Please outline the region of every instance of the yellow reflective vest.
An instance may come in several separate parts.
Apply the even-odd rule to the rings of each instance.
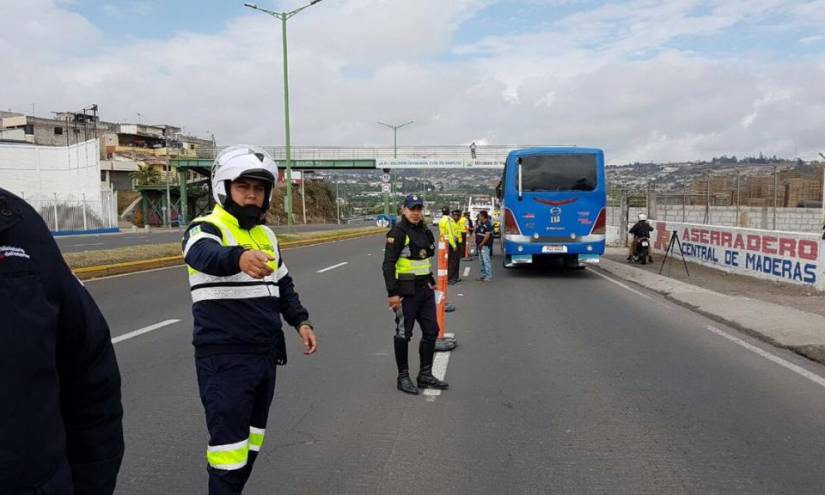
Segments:
[[[412,278],[417,277],[430,275],[431,271],[431,257],[420,259],[413,255],[410,249],[410,238],[407,234],[405,237],[405,244],[400,256],[396,262],[395,269],[396,279],[403,279],[405,275]]]
[[[221,238],[195,227],[191,229],[187,244],[184,248],[184,258],[190,247],[203,238],[211,238],[225,247],[234,246],[241,246],[247,249],[262,251],[275,259],[267,263],[274,272],[262,279],[255,279],[242,271],[232,276],[216,276],[200,272],[188,265],[188,270],[190,287],[193,303],[206,300],[225,299],[244,299],[262,297],[280,297],[278,281],[289,273],[285,265],[278,266],[278,243],[274,232],[265,225],[258,225],[249,230],[240,227],[236,218],[219,205],[216,205],[211,214],[194,219],[193,223],[205,222],[215,226],[221,231]]]
[[[452,248],[455,249],[457,248],[456,232],[457,230],[456,222],[448,215],[443,215],[439,221],[439,227],[440,235],[445,238]]]

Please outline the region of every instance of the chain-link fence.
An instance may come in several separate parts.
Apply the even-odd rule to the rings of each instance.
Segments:
[[[51,198],[41,197],[26,197],[25,192],[21,195],[42,217],[51,231],[55,233],[61,233],[79,231],[90,231],[115,228],[118,226],[117,212],[117,191],[101,191],[100,196],[93,198],[88,197],[84,194],[79,197],[55,195]]]
[[[608,224],[617,229],[618,241],[623,243],[628,226],[635,222],[639,213],[646,212],[651,219],[667,221],[794,232],[820,232],[823,228],[824,212],[822,205],[823,183],[823,172],[820,168],[815,175],[804,176],[792,170],[781,170],[774,168],[767,173],[753,174],[738,172],[714,175],[709,174],[681,184],[676,184],[650,181],[640,186],[615,186],[609,189]]]

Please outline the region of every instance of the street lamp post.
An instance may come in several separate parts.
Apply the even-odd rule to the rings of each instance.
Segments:
[[[393,130],[394,137],[393,158],[397,158],[397,130],[401,128],[414,123],[415,122],[411,120],[401,124],[389,124],[382,122],[377,122],[378,124],[389,128]],[[389,214],[389,195],[391,191],[394,195],[394,191],[391,184],[393,183],[391,170],[390,172],[391,176],[390,181],[391,186],[390,188],[390,192],[385,192],[384,199],[384,214],[385,216]]]
[[[323,0],[314,0],[300,8],[287,12],[276,12],[261,8],[254,4],[244,3],[246,7],[266,13],[280,20],[282,28],[283,67],[284,89],[285,140],[286,162],[286,198],[288,229],[291,229],[293,222],[291,171],[291,149],[290,128],[289,105],[288,74],[287,43],[286,24],[287,20],[303,10]]]

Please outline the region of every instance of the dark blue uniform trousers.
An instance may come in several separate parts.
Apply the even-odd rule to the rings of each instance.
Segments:
[[[270,405],[274,395],[277,368],[274,355],[269,354],[222,354],[195,359],[201,399],[205,412],[210,439],[207,453],[210,495],[240,494],[251,473],[252,467],[263,441]]]

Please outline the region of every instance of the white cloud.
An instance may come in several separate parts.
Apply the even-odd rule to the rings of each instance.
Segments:
[[[821,2],[790,2],[786,0],[727,0],[712,3],[686,0],[659,2],[641,0],[607,5],[556,21],[544,32],[487,37],[471,44],[456,45],[456,32],[491,1],[473,0],[399,2],[388,0],[352,0],[322,3],[289,20],[290,97],[294,145],[368,145],[392,143],[392,133],[374,122],[415,120],[415,124],[399,131],[399,144],[521,143],[526,144],[570,143],[605,147],[610,162],[698,159],[724,154],[801,154],[813,158],[821,145],[825,116],[825,57],[787,62],[743,53],[741,60],[715,59],[667,47],[681,36],[712,35],[780,11],[803,17]],[[214,131],[219,142],[283,143],[282,73],[279,24],[271,18],[251,11],[229,21],[223,30],[210,35],[180,32],[164,40],[105,39],[97,28],[83,18],[48,0],[1,1],[4,14],[0,19],[0,59],[12,76],[3,80],[0,108],[27,108],[31,102],[51,110],[74,109],[98,102],[104,119],[132,121],[139,111],[145,120],[183,125],[190,132]],[[552,5],[567,1],[545,0]]]

